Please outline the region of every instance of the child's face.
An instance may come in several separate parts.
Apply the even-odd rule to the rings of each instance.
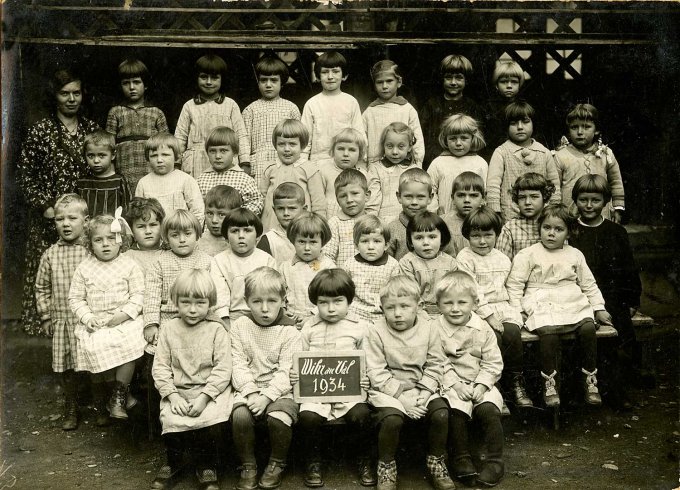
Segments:
[[[351,168],[355,168],[359,159],[360,149],[358,144],[351,142],[337,142],[333,149],[333,158],[336,165],[343,170]]]
[[[116,243],[116,238],[115,233],[111,232],[110,225],[102,225],[94,227],[90,238],[93,253],[98,260],[105,262],[111,261],[119,255],[121,244]]]
[[[145,91],[145,86],[143,81],[141,77],[134,77],[130,78],[126,78],[121,80],[121,88],[125,99],[129,102],[138,102],[144,99]]]
[[[284,300],[277,292],[263,292],[259,293],[255,293],[246,298],[246,302],[256,323],[263,326],[268,326],[275,322],[278,317],[283,306]]]
[[[286,230],[291,222],[306,209],[306,205],[305,205],[294,198],[286,198],[284,199],[278,199],[274,200],[273,205],[274,212],[277,219],[282,228]]]
[[[390,72],[383,72],[378,74],[374,82],[375,89],[379,98],[384,101],[389,101],[396,97],[398,89],[402,86],[402,82],[401,78]]]
[[[385,239],[382,233],[378,231],[360,235],[357,248],[361,257],[370,262],[373,262],[383,257],[386,249],[386,244]]]
[[[465,291],[458,291],[454,288],[450,288],[442,294],[437,303],[441,313],[448,324],[455,326],[465,326],[470,320],[472,310],[476,307],[478,300]]]
[[[501,96],[506,99],[514,99],[517,95],[519,91],[520,87],[520,81],[519,77],[513,76],[501,76],[497,81],[496,87]]]
[[[545,248],[550,250],[561,249],[569,235],[568,227],[564,221],[556,217],[548,216],[542,223],[539,231],[540,233],[540,238],[541,242]]]
[[[295,249],[296,255],[299,259],[305,262],[310,262],[316,259],[320,256],[322,247],[322,242],[320,234],[317,234],[313,236],[297,236],[293,244]]]
[[[86,225],[88,221],[88,217],[80,210],[78,206],[72,203],[58,206],[55,210],[55,223],[57,232],[62,240],[66,242],[73,242],[82,236]]]
[[[221,75],[217,74],[209,74],[201,72],[199,73],[197,82],[199,90],[204,97],[211,98],[215,98],[218,96],[221,85],[222,79]]]
[[[470,150],[472,143],[472,135],[468,133],[461,133],[463,134],[452,135],[448,135],[446,138],[447,147],[449,151],[452,155],[457,157],[461,157],[468,154]]]
[[[198,239],[195,231],[192,227],[184,230],[178,229],[169,229],[167,238],[168,240],[168,244],[172,252],[181,257],[191,255],[195,249]]]
[[[112,163],[114,158],[114,154],[108,146],[91,144],[87,144],[85,151],[85,155],[87,164],[92,174],[97,177],[103,178],[114,174],[114,169]]]
[[[584,119],[576,119],[568,125],[569,139],[576,148],[583,150],[588,149],[592,144],[597,133],[596,127],[593,121]]]
[[[484,199],[483,193],[472,188],[460,189],[454,191],[452,197],[454,206],[459,216],[464,217],[468,215],[472,211],[481,207]]]
[[[224,207],[208,206],[205,211],[206,226],[212,236],[218,237],[222,237],[221,230],[222,224],[225,217],[229,210],[228,208]]]
[[[208,298],[197,298],[186,296],[180,296],[177,299],[176,307],[177,306],[179,315],[186,324],[190,326],[194,326],[204,320],[207,316],[210,306]]]
[[[158,175],[165,175],[174,170],[174,166],[176,161],[173,149],[168,146],[162,145],[155,150],[149,150],[149,162],[152,172]]]
[[[230,145],[221,145],[217,146],[209,146],[207,153],[210,164],[216,172],[220,172],[229,169],[233,166],[234,152]]]
[[[344,79],[341,67],[334,67],[330,68],[324,67],[320,67],[320,79],[323,91],[327,93],[339,92],[341,88],[341,84]]]
[[[517,202],[520,214],[526,218],[531,219],[536,218],[540,213],[544,206],[544,200],[541,191],[537,190],[519,190]]]
[[[591,224],[595,223],[599,220],[605,205],[604,195],[600,193],[581,192],[577,195],[576,204],[581,220],[587,224]]]
[[[409,141],[408,134],[402,133],[396,133],[392,131],[389,131],[386,136],[383,149],[386,158],[393,164],[397,164],[407,158],[408,154],[411,149],[411,145]]]
[[[262,97],[267,100],[271,100],[276,99],[279,95],[281,90],[282,82],[280,75],[258,75],[258,88]]]
[[[297,137],[287,137],[279,136],[276,140],[276,149],[278,157],[284,165],[291,165],[299,160],[302,149],[300,139]]]
[[[418,212],[427,209],[427,206],[432,202],[432,193],[428,185],[423,183],[411,181],[401,185],[399,191],[397,191],[397,198],[405,215],[411,218]]]
[[[413,327],[416,321],[419,301],[417,298],[406,296],[399,296],[387,295],[381,302],[383,313],[385,317],[387,325],[391,328],[398,331],[405,331]]]
[[[329,296],[319,296],[316,304],[320,317],[325,321],[332,324],[336,323],[345,318],[347,314],[349,306],[349,302],[345,296],[337,296],[333,297]]]
[[[251,255],[256,245],[258,237],[257,231],[254,226],[229,226],[227,230],[227,239],[233,253],[239,256],[243,257]]]
[[[414,251],[418,256],[424,259],[434,259],[438,254],[441,247],[441,233],[439,229],[428,231],[417,231],[411,234],[411,240]]]
[[[493,229],[487,230],[482,230],[477,229],[470,231],[469,240],[471,250],[481,256],[485,256],[495,247],[497,236]]]
[[[148,220],[140,218],[133,220],[131,229],[133,237],[140,250],[154,250],[158,248],[161,240],[161,225],[155,213],[151,212]]]
[[[337,201],[343,212],[348,216],[353,217],[361,214],[364,210],[366,201],[371,193],[358,184],[349,184],[342,187],[338,188],[336,196]]]
[[[528,146],[530,145],[533,132],[533,123],[531,118],[527,117],[523,119],[510,122],[508,128],[508,136],[511,141],[520,146]]]
[[[443,79],[443,88],[445,93],[445,97],[449,99],[457,99],[461,97],[466,86],[466,82],[465,75],[461,73],[446,73]]]

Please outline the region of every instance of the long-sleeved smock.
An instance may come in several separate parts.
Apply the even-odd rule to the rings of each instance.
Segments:
[[[231,187],[238,191],[243,203],[242,207],[249,209],[255,214],[259,216],[262,212],[264,199],[258,188],[255,180],[247,174],[238,165],[234,165],[228,169],[218,172],[211,168],[203,172],[196,180],[198,186],[204,199],[209,191],[214,187],[218,185],[226,185]]]
[[[334,182],[343,170],[335,164],[334,159],[330,159],[320,160],[317,162],[324,190],[326,209],[326,215],[329,219],[337,214],[341,209],[337,201]],[[362,165],[358,165],[354,168],[359,171],[366,177],[370,194],[365,203],[364,210],[368,213],[373,214],[377,214],[382,200],[382,196],[379,178],[375,170],[368,170]]]
[[[287,297],[288,303],[288,311],[299,319],[305,319],[317,313],[317,307],[310,301],[309,296],[308,289],[311,282],[320,270],[335,268],[336,264],[331,259],[324,255],[318,256],[320,257],[309,262],[305,262],[294,256],[292,260],[284,262],[279,265],[279,270],[286,281],[288,293]]]
[[[441,252],[435,257],[431,259],[423,259],[413,252],[408,252],[399,262],[400,268],[402,273],[416,281],[420,288],[421,296],[423,303],[423,307],[428,314],[438,316],[439,312],[434,291],[436,283],[441,280],[447,272],[458,270],[458,265],[456,259],[446,253]]]
[[[452,195],[453,183],[457,176],[464,172],[473,172],[479,175],[485,183],[487,179],[488,165],[483,158],[475,154],[468,154],[461,157],[457,157],[450,154],[443,154],[433,160],[427,171],[432,178],[434,197],[433,202],[437,203],[438,214],[442,215],[454,210]]]
[[[160,202],[167,216],[179,209],[189,210],[197,218],[200,223],[204,223],[204,204],[200,189],[195,179],[190,175],[175,168],[167,174],[161,175],[149,173],[139,181],[135,191],[135,197],[154,198]]]

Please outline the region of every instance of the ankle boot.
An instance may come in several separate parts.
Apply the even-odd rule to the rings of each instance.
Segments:
[[[439,456],[428,455],[426,459],[426,464],[428,471],[429,477],[433,487],[437,490],[455,490],[455,485],[450,476],[445,461],[445,455]]]
[[[585,376],[584,377],[584,392],[585,402],[590,405],[594,405],[596,406],[601,405],[602,401],[597,386],[597,380],[596,376],[597,372],[597,369],[591,372],[587,371],[586,369],[582,368],[582,372]]]
[[[99,427],[103,427],[109,425],[111,421],[109,417],[107,404],[110,391],[109,384],[105,382],[92,384],[92,393],[94,404],[94,409],[96,413],[96,419],[95,424]]]
[[[378,477],[377,490],[397,490],[397,470],[396,461],[393,460],[389,462],[378,461],[377,474]]]
[[[284,462],[276,461],[270,459],[259,481],[259,488],[266,490],[271,490],[280,487],[282,480],[282,475],[286,465]]]
[[[516,406],[522,408],[533,407],[533,402],[529,397],[526,391],[524,379],[523,375],[520,371],[519,373],[513,373],[511,379],[511,390],[513,397]]]
[[[258,488],[257,469],[257,465],[250,463],[244,463],[240,468],[240,475],[239,480],[236,487],[236,490],[255,490]]]
[[[79,413],[77,395],[77,385],[75,373],[72,371],[67,371],[62,374],[62,385],[64,396],[64,411],[62,425],[62,429],[65,431],[75,430],[78,426],[79,422]]]
[[[558,372],[554,370],[551,375],[547,375],[541,371],[541,376],[545,379],[544,386],[544,391],[543,395],[544,403],[546,407],[551,408],[556,407],[560,405],[560,401],[559,396],[556,389],[556,382],[555,378]]]
[[[113,418],[128,420],[128,415],[126,409],[127,401],[127,397],[129,390],[129,385],[126,385],[121,382],[116,381],[110,398],[108,404],[109,415]]]

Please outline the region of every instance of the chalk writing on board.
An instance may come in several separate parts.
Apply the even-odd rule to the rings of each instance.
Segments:
[[[363,351],[305,351],[294,354],[293,368],[298,372],[299,379],[294,388],[294,397],[296,402],[321,402],[326,403],[360,401],[365,400],[365,394],[360,385],[361,379],[365,372],[365,355]]]

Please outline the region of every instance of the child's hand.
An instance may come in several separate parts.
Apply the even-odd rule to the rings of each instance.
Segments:
[[[53,336],[53,328],[52,323],[50,319],[49,319],[42,321],[41,326],[42,330],[49,336]]]
[[[87,322],[86,329],[89,333],[92,333],[106,325],[104,323],[104,322],[98,319],[93,317]]]
[[[622,220],[622,211],[617,209],[614,209],[612,214],[611,215],[611,220],[615,223],[620,224]]]
[[[260,417],[264,414],[267,407],[271,402],[269,398],[263,395],[259,394],[252,394],[255,396],[248,396],[247,401],[247,405],[250,410],[256,417]]]
[[[293,386],[298,383],[299,379],[299,375],[297,371],[292,368],[291,368],[289,372],[289,378],[292,386]]]
[[[54,209],[53,207],[49,207],[44,211],[43,216],[48,219],[54,219],[55,215]]]
[[[360,382],[360,386],[363,390],[368,391],[370,388],[370,381],[367,375],[365,375],[361,377]]]
[[[108,326],[106,327],[114,327],[126,321],[131,319],[131,318],[128,314],[121,311],[117,311],[109,320],[106,325]]]
[[[474,395],[474,391],[472,386],[465,383],[458,383],[453,387],[461,400],[466,401],[471,401]]]
[[[500,333],[503,333],[504,329],[502,322],[497,318],[495,314],[492,314],[484,320],[492,327],[492,329]]]
[[[612,318],[610,314],[605,310],[600,310],[595,312],[595,319],[597,324],[602,325],[607,325],[612,326]]]
[[[416,407],[418,402],[418,398],[420,393],[418,389],[410,389],[412,390],[407,390],[401,393],[397,399],[401,402],[407,412],[407,413],[412,409]]]
[[[148,344],[156,344],[158,336],[158,329],[159,331],[158,325],[152,324],[145,327],[143,332],[144,338]]]
[[[201,415],[210,400],[209,396],[203,393],[202,393],[193,400],[191,404],[187,415],[191,417],[197,417]]]
[[[478,404],[482,402],[485,394],[488,390],[487,390],[486,386],[485,386],[481,384],[476,384],[474,387],[472,395],[472,400],[473,402]]]
[[[171,412],[177,415],[187,416],[191,410],[191,406],[182,396],[177,393],[172,393],[174,394],[169,395],[168,399],[170,403],[171,407]]]

